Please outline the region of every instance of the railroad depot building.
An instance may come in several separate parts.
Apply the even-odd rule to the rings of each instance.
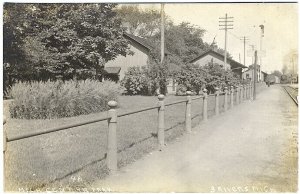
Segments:
[[[150,52],[153,48],[148,44],[147,44],[145,40],[136,36],[126,33],[122,35],[129,41],[129,47],[131,52],[132,50],[133,54],[134,55],[130,55],[124,56],[120,55],[115,59],[110,61],[105,64],[104,71],[105,72],[104,79],[110,79],[117,82],[123,79],[126,73],[130,67],[137,67],[146,66],[148,62],[150,56]]]
[[[210,51],[204,52],[204,53],[189,61],[189,62],[194,64],[196,65],[203,66],[209,63],[210,62],[219,64],[222,66],[224,66],[224,55],[221,54],[213,50],[208,50]],[[241,78],[242,78],[242,69],[247,67],[236,61],[232,59],[228,58],[226,63],[225,66],[226,69],[230,69]]]
[[[268,74],[262,71],[260,65],[256,65],[256,69],[257,73],[256,72],[257,78],[257,82],[265,82],[268,75]],[[254,78],[254,65],[250,65],[248,69],[247,70],[243,72],[242,77],[245,80],[253,80]]]
[[[130,67],[140,67],[148,65],[148,60],[153,56],[150,56],[150,52],[154,49],[152,45],[150,45],[147,41],[142,38],[126,33],[122,34],[129,42],[129,47],[131,52],[132,50],[133,54],[133,55],[122,56],[120,55],[115,59],[106,63],[104,69],[104,75],[103,79],[108,79],[112,80],[116,82],[121,81]],[[173,81],[175,80],[170,79],[167,87],[168,91],[168,93],[175,93],[176,87],[177,84]],[[168,56],[171,54],[166,50],[165,51],[165,60],[168,60]]]

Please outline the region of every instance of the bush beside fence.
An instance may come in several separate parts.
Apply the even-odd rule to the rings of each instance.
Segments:
[[[101,82],[94,80],[87,80],[83,81],[57,81],[53,82],[49,81],[45,82],[20,82],[15,84],[11,89],[10,94],[14,100],[9,106],[11,118],[28,119],[49,119],[75,116],[108,110],[108,106],[107,104],[109,100],[113,100],[118,101],[118,97],[123,91],[121,87],[116,83],[107,81]]]

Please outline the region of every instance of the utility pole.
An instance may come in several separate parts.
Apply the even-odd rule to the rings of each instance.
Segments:
[[[264,25],[260,25],[259,27],[261,28],[260,41],[260,66],[262,66],[262,40],[264,36]]]
[[[254,59],[253,61],[254,57],[255,45],[250,45],[251,49],[251,55],[250,55],[252,59],[252,61],[251,65],[254,64]]]
[[[246,41],[250,40],[246,37],[244,36],[242,36],[244,37],[239,40],[243,40],[244,46],[244,61],[243,65],[245,66],[246,52]]]
[[[260,76],[262,68],[262,58],[264,54],[263,53],[263,48],[262,43],[263,45],[264,30],[264,25],[260,25],[259,27],[261,28],[260,41],[260,62],[259,75],[259,79],[260,81]]]
[[[164,27],[165,20],[164,13],[164,3],[161,3],[161,65],[163,65],[164,57],[165,53],[164,48],[165,50],[164,46],[165,46]]]
[[[220,30],[224,30],[225,32],[225,50],[224,63],[224,67],[226,71],[227,57],[227,30],[232,29],[233,29],[233,17],[229,17],[228,18],[227,13],[226,13],[224,18],[221,17],[219,21],[219,27],[221,27]]]
[[[256,89],[257,75],[257,50],[255,50],[254,57],[255,58],[254,63],[254,77],[253,82],[254,80],[253,87],[253,100],[257,99],[256,98]]]
[[[160,62],[161,66],[163,66],[165,53],[165,44],[164,29],[165,22],[164,11],[164,3],[161,3],[161,58]],[[161,94],[162,90],[161,92],[161,87],[159,84],[159,86],[156,90],[157,95],[158,94]],[[164,91],[163,92],[164,94]]]

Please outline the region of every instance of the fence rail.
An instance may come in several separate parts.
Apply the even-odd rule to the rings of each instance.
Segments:
[[[158,109],[158,116],[157,135],[158,145],[160,150],[164,149],[165,143],[164,145],[165,121],[164,112],[166,107],[173,105],[182,103],[186,103],[185,120],[185,129],[188,134],[192,131],[191,126],[192,117],[191,113],[192,107],[192,101],[200,99],[204,100],[203,101],[202,112],[202,117],[204,122],[208,120],[208,96],[214,96],[214,105],[215,115],[219,115],[221,106],[220,105],[219,96],[224,94],[224,100],[222,104],[224,112],[228,110],[230,104],[230,108],[233,108],[234,102],[235,101],[236,106],[244,100],[251,98],[253,95],[253,87],[251,84],[247,85],[234,87],[232,86],[228,89],[226,86],[224,92],[220,92],[218,88],[215,88],[216,92],[213,94],[208,95],[206,89],[203,89],[203,95],[192,98],[191,96],[191,92],[187,90],[187,98],[184,100],[182,100],[165,104],[164,101],[164,95],[158,95],[158,105],[137,110],[125,113],[119,114],[117,112],[117,102],[113,101],[109,101],[107,105],[111,108],[108,111],[108,116],[106,117],[74,124],[66,125],[59,127],[48,129],[44,131],[30,133],[13,137],[8,137],[6,132],[4,129],[4,158],[7,146],[7,143],[33,137],[68,129],[99,122],[107,120],[108,122],[108,129],[107,133],[108,135],[107,150],[106,161],[108,169],[112,172],[118,170],[117,157],[117,140],[118,118],[130,115],[155,109]],[[3,126],[6,122],[6,119],[3,120]],[[234,99],[234,93],[236,94]]]
[[[164,107],[169,106],[182,103],[185,102],[187,102],[187,100],[181,100],[179,101],[173,102],[163,105],[166,106]]]
[[[51,133],[56,132],[63,130],[77,127],[81,126],[98,122],[106,120],[107,120],[111,117],[103,117],[103,118],[87,121],[74,124],[65,125],[60,127],[51,128],[41,132],[34,132],[23,135],[12,137],[11,138],[7,137],[6,141],[9,142],[20,140],[28,138],[37,136]]]
[[[138,110],[125,113],[123,113],[116,116],[120,117],[127,116],[133,114],[139,113],[140,112],[144,112],[150,110],[156,109],[160,106],[156,105],[158,106],[154,106],[145,108]]]

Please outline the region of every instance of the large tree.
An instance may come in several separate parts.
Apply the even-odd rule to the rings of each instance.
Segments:
[[[106,62],[115,58],[119,55],[125,55],[129,53],[128,42],[124,38],[120,20],[116,17],[116,13],[113,9],[117,4],[16,4],[6,3],[4,6],[5,13],[4,22],[4,36],[6,48],[14,53],[13,45],[17,44],[24,58],[19,61],[13,61],[11,54],[4,53],[5,61],[20,66],[22,62],[29,64],[30,67],[38,72],[46,71],[51,74],[58,74],[71,77],[83,71],[88,70],[101,69]],[[12,34],[13,38],[7,38]],[[22,72],[17,73],[22,74]]]
[[[205,29],[187,22],[183,22],[177,25],[166,15],[165,28],[165,42],[167,50],[172,54],[171,58],[172,62],[178,62],[182,64],[191,60],[198,55],[210,49],[215,49],[218,53],[224,54],[224,50],[217,47],[216,43],[212,44],[205,43],[202,38],[205,32]],[[153,45],[154,49],[153,52],[156,58],[160,59],[160,26],[161,24],[160,11],[153,8],[146,9],[142,9],[137,5],[122,5],[116,9],[119,17],[122,19],[122,23],[129,33],[133,34],[140,37],[144,38],[149,41],[149,43]],[[230,58],[230,54],[228,54],[229,59]]]
[[[123,5],[117,8],[116,10],[118,14],[118,15],[122,20],[123,25],[126,29],[128,33],[138,36],[143,37],[150,37],[152,36],[159,31],[160,27],[160,12],[155,9],[148,8],[148,9],[143,10],[137,5]]]
[[[280,78],[282,76],[282,72],[281,72],[278,70],[274,70],[271,74],[276,76]]]

